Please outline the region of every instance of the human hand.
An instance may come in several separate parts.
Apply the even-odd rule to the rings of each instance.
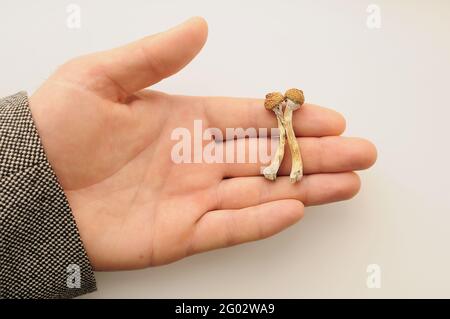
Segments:
[[[331,110],[308,104],[294,113],[295,132],[302,151],[305,175],[300,183],[290,184],[289,179],[290,155],[286,156],[276,183],[268,181],[260,174],[261,163],[217,163],[175,164],[171,158],[171,150],[175,142],[171,140],[171,132],[180,126],[193,130],[194,120],[202,119],[203,127],[231,128],[236,127],[272,128],[277,126],[275,116],[264,109],[262,100],[235,98],[175,96],[153,91],[139,91],[179,71],[198,53],[206,41],[207,27],[203,19],[195,18],[173,29],[109,51],[92,54],[74,59],[62,66],[30,97],[30,107],[47,156],[66,194],[90,261],[96,270],[129,269],[165,264],[196,253],[259,239],[275,234],[303,217],[304,205],[316,205],[350,198],[358,192],[360,185],[359,177],[353,171],[370,167],[376,160],[376,150],[370,142],[361,139],[340,137],[346,126],[342,116]],[[241,143],[247,143],[247,150],[251,151],[248,141],[242,138]]]

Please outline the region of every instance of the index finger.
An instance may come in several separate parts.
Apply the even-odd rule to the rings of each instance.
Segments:
[[[218,128],[225,133],[227,128],[266,128],[268,129],[277,127],[277,122],[274,112],[264,109],[264,99],[258,99],[221,97],[204,97],[202,103],[208,121],[210,126]],[[344,117],[339,113],[330,109],[312,104],[306,103],[293,113],[293,125],[296,136],[322,137],[323,136],[336,136],[342,134],[345,129],[346,125]]]

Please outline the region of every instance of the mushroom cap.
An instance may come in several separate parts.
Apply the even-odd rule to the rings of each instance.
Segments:
[[[295,88],[294,88],[287,90],[285,93],[285,97],[290,100],[296,104],[302,105],[304,102],[304,96],[303,91]]]
[[[284,97],[282,93],[278,92],[271,92],[273,93],[269,93],[266,95],[264,105],[267,110],[271,110],[277,106],[284,101]]]

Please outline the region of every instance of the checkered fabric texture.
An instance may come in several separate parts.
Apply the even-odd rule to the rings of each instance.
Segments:
[[[0,100],[0,298],[70,298],[96,290],[96,284],[92,269],[82,243],[66,197],[47,159],[32,118],[26,93],[21,92]],[[75,278],[79,273],[81,277],[79,281]]]

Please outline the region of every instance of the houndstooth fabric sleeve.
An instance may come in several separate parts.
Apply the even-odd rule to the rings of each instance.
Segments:
[[[46,157],[33,121],[25,91],[0,100],[0,298],[70,298],[96,290],[96,284],[92,269],[82,243],[66,197]]]

